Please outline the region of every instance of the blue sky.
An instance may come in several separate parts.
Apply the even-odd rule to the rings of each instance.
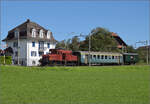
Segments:
[[[90,0],[84,1],[43,1],[26,1],[22,0],[24,1],[2,1],[1,8],[1,26],[2,40],[6,37],[9,30],[22,23],[27,19],[29,18],[30,20],[35,22],[39,24],[47,29],[50,29],[53,33],[54,37],[59,41],[65,39],[73,37],[71,36],[79,35],[79,33],[87,34],[94,28],[99,27],[103,27],[108,29],[109,31],[117,33],[126,43],[130,45],[134,45],[136,41],[143,40],[148,40],[149,36],[149,28],[150,30],[149,23],[150,23],[149,18],[149,2],[145,0],[143,1],[127,1],[117,1],[119,0],[113,1],[110,0],[106,1],[101,1],[96,0],[94,1]],[[72,34],[70,33],[74,32],[77,34]]]

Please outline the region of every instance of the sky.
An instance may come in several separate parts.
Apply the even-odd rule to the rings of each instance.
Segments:
[[[1,38],[4,39],[7,35],[9,30],[13,29],[15,27],[24,22],[28,19],[39,24],[45,28],[50,30],[53,34],[54,38],[59,41],[70,38],[81,33],[87,35],[89,34],[91,30],[97,27],[102,27],[107,29],[111,32],[115,32],[116,33],[129,45],[135,46],[135,42],[148,40],[150,37],[150,30],[149,32],[150,26],[150,22],[149,20],[150,16],[149,1],[147,0],[137,0],[130,1],[126,0],[122,1],[116,0],[117,1],[106,0],[108,1],[98,0],[85,0],[77,1],[73,0],[69,1],[70,0],[59,1],[61,0],[54,1],[48,0],[42,1],[33,1],[35,0],[28,1],[22,0],[24,1],[5,1],[3,0],[1,3]],[[141,44],[136,44],[139,45],[143,45]]]

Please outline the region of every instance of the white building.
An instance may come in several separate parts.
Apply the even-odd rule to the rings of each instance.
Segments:
[[[47,54],[49,51],[49,49],[54,49],[56,44],[56,41],[53,36],[51,31],[49,30],[44,29],[44,28],[36,23],[32,22],[28,19],[27,21],[20,25],[9,31],[7,37],[2,41],[5,41],[7,45],[7,47],[11,48],[13,52],[12,54],[13,64],[18,64],[26,66],[36,66],[40,64],[39,61],[43,54]]]

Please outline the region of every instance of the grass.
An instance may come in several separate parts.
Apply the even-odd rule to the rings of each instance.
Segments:
[[[3,104],[150,104],[150,70],[149,66],[142,66],[139,65],[135,66],[113,66],[91,67],[30,67],[8,66],[0,66],[0,103]]]

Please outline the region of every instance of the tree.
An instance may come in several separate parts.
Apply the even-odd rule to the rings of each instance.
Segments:
[[[66,45],[65,40],[61,40],[63,41],[57,42],[56,47],[56,49],[61,48],[66,49]]]
[[[138,54],[140,62],[141,61],[142,62],[146,62],[147,60],[147,51],[150,56],[150,53],[150,46],[143,46],[136,49],[136,50]],[[150,59],[150,58],[149,56],[149,61]],[[147,48],[148,48],[148,49],[147,50]]]
[[[73,38],[61,41],[56,44],[56,48],[60,48],[68,50],[77,51],[79,51],[80,41],[78,37],[76,36],[73,37]]]
[[[76,36],[75,36],[71,39],[70,48],[72,51],[79,51],[80,41],[78,37]]]
[[[115,40],[111,35],[111,31],[110,33],[107,29],[99,27],[97,28],[92,30],[91,33],[91,51],[106,51],[110,52],[109,51],[117,52],[120,50],[116,47],[117,45],[117,44]],[[82,43],[81,41],[80,49],[84,51],[88,51],[89,43],[89,34]]]
[[[136,53],[137,52],[136,49],[133,48],[133,46],[127,46],[127,52],[130,53]]]

